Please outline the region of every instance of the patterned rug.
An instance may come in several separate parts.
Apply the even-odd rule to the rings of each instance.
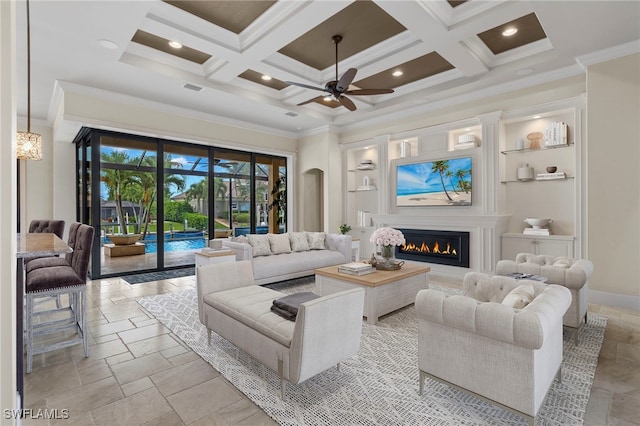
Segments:
[[[126,281],[130,284],[136,284],[154,281],[156,281],[195,275],[195,267],[186,267],[188,268],[183,268],[164,271],[156,272],[143,273],[130,275],[121,276],[121,278]]]
[[[279,391],[280,381],[277,374],[213,332],[211,346],[207,345],[206,328],[199,322],[195,288],[184,291],[143,298],[137,301],[277,422],[284,425],[526,425],[526,419],[430,379],[426,379],[424,395],[418,395],[417,346],[417,321],[413,305],[382,317],[376,326],[364,323],[360,352],[342,363],[340,370],[330,369],[298,385],[287,384],[286,399],[281,401]],[[606,318],[590,313],[587,322],[581,329],[580,346],[574,345],[571,333],[565,333],[562,383],[554,382],[538,414],[536,425],[582,425],[606,325]],[[270,286],[286,293],[312,290],[313,284],[303,280]],[[430,286],[439,290],[455,294],[455,289]]]

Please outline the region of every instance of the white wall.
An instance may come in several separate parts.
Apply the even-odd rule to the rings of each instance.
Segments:
[[[15,2],[0,1],[0,74],[0,199],[3,203],[0,212],[0,272],[0,409],[16,409],[16,333],[15,309],[16,291],[16,233],[17,229],[16,168],[16,81],[16,51]],[[2,415],[0,421],[2,425],[10,425],[14,422]]]
[[[636,54],[588,67],[587,75],[587,255],[594,263],[594,272],[589,284],[591,289],[596,291],[598,298],[589,300],[621,304],[640,310],[640,182],[640,55]]]
[[[304,136],[298,141],[298,168],[295,179],[299,182],[303,182],[302,176],[307,170],[318,169],[322,171],[324,176],[323,191],[323,231],[335,233],[339,231],[339,227],[342,222],[342,166],[341,155],[336,134],[327,128],[327,130]],[[296,212],[301,218],[310,213],[305,211],[304,203],[298,202]],[[303,200],[305,188],[301,185],[298,189],[296,200]]]

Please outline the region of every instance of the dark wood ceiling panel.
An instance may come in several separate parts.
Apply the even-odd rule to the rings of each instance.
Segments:
[[[435,75],[454,68],[452,65],[436,52],[432,52],[428,54],[383,71],[353,83],[357,87],[365,89],[396,88],[409,83]],[[396,77],[391,74],[396,70],[402,71],[403,75]]]
[[[161,51],[202,65],[206,61],[211,58],[211,55],[205,53],[185,46],[177,49],[169,46],[169,40],[163,38],[141,30],[137,30],[132,39],[132,41]]]
[[[245,29],[277,1],[237,1],[204,1],[164,0],[165,2],[188,12],[216,25],[238,34]]]
[[[535,13],[534,12],[481,33],[477,35],[483,42],[495,55],[530,43],[547,37]],[[511,27],[518,28],[518,32],[511,36],[506,36],[502,35],[503,31]]]
[[[277,90],[281,90],[289,86],[288,84],[280,80],[273,78],[270,80],[265,80],[261,77],[264,75],[260,73],[253,70],[248,70],[239,75],[239,77]]]
[[[463,4],[467,2],[467,0],[447,0],[447,1],[453,9],[454,8]]]
[[[323,70],[335,64],[335,47],[332,41],[332,35],[341,35],[343,39],[339,46],[339,60],[347,58],[406,30],[404,26],[399,23],[374,3],[370,1],[361,0],[356,1],[284,47],[279,52],[316,69]]]

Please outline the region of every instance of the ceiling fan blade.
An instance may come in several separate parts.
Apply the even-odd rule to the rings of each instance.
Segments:
[[[336,85],[336,87],[337,91],[341,92],[341,93],[346,91],[353,80],[354,79],[357,72],[357,69],[353,68],[351,68],[346,71],[338,81]]]
[[[345,94],[352,95],[370,95],[387,94],[394,93],[394,89],[357,89],[355,90],[351,90],[344,92]]]
[[[316,97],[315,97],[306,101],[304,101],[300,103],[297,104],[297,106],[300,106],[315,102],[324,98],[322,96],[318,96]]]
[[[357,109],[355,105],[352,100],[351,100],[345,96],[340,96],[338,99],[341,104],[349,110],[351,111],[355,111]]]
[[[309,89],[316,90],[324,92],[326,91],[325,89],[300,83],[288,81],[285,81],[285,83],[292,85]]]

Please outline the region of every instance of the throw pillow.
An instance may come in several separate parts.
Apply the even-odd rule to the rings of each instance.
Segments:
[[[319,250],[326,249],[325,242],[325,232],[307,232],[308,243],[311,250]]]
[[[306,232],[293,232],[289,234],[289,238],[292,251],[298,252],[310,250],[309,244]]]
[[[269,239],[267,235],[259,235],[251,234],[247,236],[249,244],[252,246],[253,257],[262,256],[267,256],[271,254],[270,244]]]
[[[563,267],[567,268],[571,266],[571,262],[570,259],[566,258],[559,258],[554,262],[553,266],[556,266]]]
[[[269,240],[271,252],[272,254],[291,253],[291,248],[288,233],[282,234],[273,234],[269,233],[271,234],[267,234]]]
[[[508,306],[518,309],[521,309],[528,305],[533,300],[534,296],[534,287],[530,284],[522,284],[517,287],[507,294],[501,303]]]

